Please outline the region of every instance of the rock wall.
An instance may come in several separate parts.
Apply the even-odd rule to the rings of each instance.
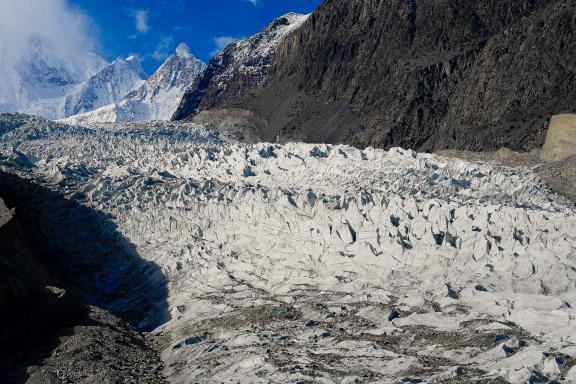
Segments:
[[[269,123],[258,132],[263,140],[281,142],[299,140],[310,142],[346,143],[361,147],[370,146],[388,148],[394,146],[429,151],[453,148],[480,151],[495,150],[501,147],[522,151],[543,146],[548,119],[554,114],[573,112],[576,95],[576,3],[557,0],[483,0],[479,1],[427,0],[326,0],[304,24],[281,43],[272,61],[268,77],[263,87],[256,87],[244,97],[228,100],[224,107],[245,108],[255,113]]]
[[[177,120],[188,119],[202,110],[210,109],[224,105],[230,101],[234,101],[254,88],[258,88],[267,77],[270,64],[276,49],[285,36],[302,24],[307,16],[294,13],[289,13],[276,19],[259,32],[245,39],[233,42],[228,45],[213,57],[197,83],[185,93],[179,106],[172,117]]]

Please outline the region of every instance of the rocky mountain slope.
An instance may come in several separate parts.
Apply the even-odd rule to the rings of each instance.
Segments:
[[[211,59],[206,70],[196,85],[186,92],[178,109],[174,115],[174,119],[181,119],[194,114],[203,109],[209,109],[222,105],[243,95],[251,88],[260,86],[266,78],[272,58],[279,44],[288,34],[302,25],[308,16],[294,13],[290,13],[276,19],[262,30],[249,38],[231,43],[226,48]]]
[[[347,143],[363,147],[370,146],[387,148],[394,146],[430,151],[449,148],[476,150],[494,150],[504,146],[517,150],[526,150],[543,145],[547,120],[554,113],[573,112],[576,95],[576,38],[576,3],[557,0],[483,0],[479,1],[425,0],[326,0],[303,25],[281,43],[271,63],[270,74],[262,90],[259,86],[244,92],[247,97],[228,98],[224,107],[246,109],[267,123],[257,127],[259,138],[271,141],[305,140],[311,142]]]
[[[116,257],[141,260],[141,268],[131,262],[108,263],[91,287],[107,289],[111,294],[98,298],[107,309],[134,316],[134,324],[151,329],[162,343],[166,377],[173,383],[267,382],[332,383],[373,382],[516,383],[576,380],[576,259],[576,212],[572,203],[548,191],[531,168],[505,168],[486,162],[471,162],[394,148],[389,151],[319,144],[242,144],[196,125],[159,122],[74,127],[11,116],[0,139],[0,164],[4,170],[36,183],[106,217],[99,231],[118,231],[112,246],[89,231],[75,231],[56,244],[62,249],[77,252],[80,260],[105,260],[109,250]],[[49,235],[64,218],[68,228],[78,228],[78,211],[51,204],[52,219],[41,222]],[[50,199],[29,200],[29,206],[50,204]],[[90,299],[99,289],[90,289],[83,293]]]
[[[194,86],[206,67],[204,63],[193,56],[187,45],[182,43],[178,46],[173,54],[161,65],[157,71],[140,86],[120,100],[115,99],[113,103],[87,113],[78,114],[63,120],[69,123],[78,124],[100,122],[120,122],[146,120],[169,120],[172,116],[180,103],[185,91]]]

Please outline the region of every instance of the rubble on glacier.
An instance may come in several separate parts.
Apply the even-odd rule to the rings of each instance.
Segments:
[[[459,160],[394,148],[389,151],[342,146],[299,144],[241,144],[199,126],[170,123],[111,124],[89,129],[36,121],[4,130],[0,144],[0,163],[3,169],[43,183],[111,216],[121,233],[135,245],[140,257],[159,266],[167,279],[170,319],[153,331],[167,341],[162,355],[170,381],[177,383],[212,382],[354,382],[471,382],[475,381],[523,383],[529,380],[569,380],[576,364],[576,214],[571,203],[547,191],[533,170]],[[125,304],[119,295],[116,307]]]

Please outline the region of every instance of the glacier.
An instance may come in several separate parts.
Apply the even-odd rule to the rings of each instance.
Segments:
[[[223,134],[194,124],[166,122],[114,123],[82,127],[29,118],[22,123],[0,125],[0,170],[30,179],[108,215],[145,260],[157,264],[167,282],[167,316],[152,304],[147,317],[135,325],[150,330],[162,343],[166,377],[173,383],[220,382],[256,383],[455,382],[573,382],[576,378],[576,213],[573,203],[548,191],[532,168],[510,168],[487,162],[473,162],[396,148],[386,150],[322,144],[243,144]],[[118,294],[108,306],[112,312],[142,306],[142,298]],[[117,271],[107,271],[111,276],[131,278],[120,262]],[[153,292],[132,292],[154,302]],[[150,276],[152,286],[161,282],[158,276]]]

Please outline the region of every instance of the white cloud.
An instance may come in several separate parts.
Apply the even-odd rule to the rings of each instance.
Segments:
[[[145,34],[149,32],[150,28],[148,21],[149,21],[149,15],[148,11],[144,10],[136,10],[134,11],[133,11],[132,15],[134,19],[135,27],[137,31],[143,34]]]
[[[255,6],[257,5],[259,0],[244,0],[250,2],[251,4]]]
[[[83,52],[93,50],[95,45],[88,31],[89,22],[87,18],[77,11],[71,9],[68,5],[67,0],[8,0],[2,2],[0,14],[0,58],[12,60],[16,55],[19,59],[27,52],[31,39],[42,39],[54,52]]]
[[[244,38],[245,37],[225,36],[221,36],[213,38],[216,48],[211,54],[214,55],[221,51],[222,50],[231,43],[240,40]]]
[[[174,44],[174,39],[170,36],[163,36],[156,45],[154,51],[151,55],[152,58],[157,61],[164,61],[172,52],[171,50]]]
[[[14,83],[14,72],[24,60],[30,59],[39,46],[32,42],[41,42],[42,46],[47,53],[46,59],[50,60],[49,64],[56,66],[69,65],[74,62],[73,58],[80,58],[95,49],[95,42],[92,37],[95,34],[88,30],[91,25],[88,19],[79,12],[70,8],[67,0],[2,0],[0,8],[0,104],[2,104],[2,98],[16,89]],[[6,98],[3,102],[10,102]]]

